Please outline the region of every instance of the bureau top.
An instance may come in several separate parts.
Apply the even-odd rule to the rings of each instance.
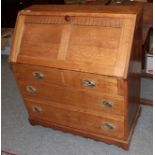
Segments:
[[[113,6],[95,5],[96,6],[88,5],[33,5],[25,9],[26,10],[29,12],[23,12],[21,13],[28,14],[26,13],[31,14],[32,13],[36,14],[40,12],[41,13],[48,14],[52,14],[57,13],[55,14],[68,13],[73,13],[80,14],[89,13],[89,15],[94,14],[110,13],[115,14],[137,14],[141,11],[141,7],[135,6]]]
[[[18,15],[10,57],[10,61],[16,63],[25,63],[57,68],[62,69],[93,73],[103,75],[127,78],[131,54],[134,53],[133,49],[135,49],[134,44],[134,38],[139,30],[137,28],[139,24],[140,10],[138,7],[122,6],[124,7],[112,6],[100,6],[70,5],[33,5],[24,10],[21,11]],[[139,65],[135,60],[134,64]],[[136,47],[139,46],[136,42]]]

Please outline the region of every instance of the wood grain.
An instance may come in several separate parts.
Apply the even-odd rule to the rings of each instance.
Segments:
[[[89,113],[83,113],[75,111],[65,110],[62,108],[58,108],[51,106],[53,105],[50,106],[46,104],[43,104],[39,102],[35,102],[27,101],[27,103],[26,105],[31,118],[35,120],[35,119],[44,120],[50,121],[51,123],[53,122],[66,126],[79,129],[90,132],[98,134],[101,134],[114,137],[121,138],[124,136],[123,123],[123,119],[117,119],[115,116],[115,119],[106,118],[88,114]],[[109,123],[116,127],[113,129],[105,129],[101,127],[103,123]],[[32,107],[36,107],[34,106],[39,107],[43,110],[42,111],[41,113],[35,112],[32,109]]]
[[[124,149],[128,149],[131,138],[139,115],[140,107],[140,85],[141,63],[142,27],[142,15],[141,8],[133,5],[116,7],[112,6],[107,7],[103,6],[90,6],[86,5],[80,6],[69,5],[62,6],[52,5],[38,6],[34,5],[20,12],[17,22],[10,58],[10,62],[14,73],[22,96],[28,111],[30,123],[37,124],[58,129],[113,144],[123,147]],[[151,19],[145,19],[147,24]]]
[[[36,11],[29,11],[27,10],[22,12],[25,20],[23,21],[25,28],[21,42],[20,51],[17,57],[16,61],[20,63],[23,62],[29,64],[34,64],[52,67],[61,68],[69,70],[73,70],[92,73],[102,74],[102,75],[122,77],[126,79],[127,77],[127,70],[129,63],[129,59],[134,30],[136,22],[136,13],[129,14],[125,12],[120,14],[119,12],[115,14],[103,12],[101,17],[97,16],[101,14],[96,14],[92,16],[87,17],[87,14],[84,18],[82,14],[78,13],[75,15],[70,14],[65,16],[60,14],[54,16],[54,13],[45,17],[45,15],[41,16],[36,14]],[[69,16],[70,20],[69,22],[64,19]],[[34,12],[35,17],[30,13]],[[14,49],[14,53],[16,53],[16,49]],[[132,11],[135,11],[135,9],[131,9]],[[108,11],[111,11],[110,7]],[[54,8],[54,6],[50,9]]]
[[[124,102],[123,98],[117,96],[113,96],[107,95],[103,93],[95,93],[87,91],[82,91],[74,89],[68,88],[64,88],[59,86],[53,85],[41,84],[29,82],[22,82],[18,81],[20,86],[21,92],[25,98],[40,99],[40,100],[51,101],[62,104],[61,105],[61,106],[67,107],[71,106],[75,108],[80,108],[81,110],[93,112],[91,111],[97,111],[101,115],[105,115],[105,111],[107,116],[110,111],[110,115],[112,114],[116,114],[123,115],[124,113]],[[35,88],[36,88],[37,92],[33,93],[27,91],[27,86],[31,86]],[[105,101],[111,104],[112,107],[108,107],[103,104],[103,101]]]
[[[53,69],[45,67],[41,67],[36,65],[15,64],[13,66],[16,76],[18,80],[25,81],[36,82],[36,79],[39,83],[52,84],[56,84],[56,85],[68,87],[77,89],[90,91],[97,92],[101,92],[104,94],[109,94],[109,93],[120,96],[119,95],[119,90],[121,90],[121,88],[117,87],[118,85],[117,79],[110,77],[103,76],[92,74],[84,73],[80,72],[76,72],[65,70],[61,70],[53,68]],[[32,73],[37,71],[40,72],[44,75],[43,79],[39,80],[41,79],[38,80],[34,77],[33,77]],[[94,81],[96,85],[93,87],[85,86],[83,82],[86,80]]]

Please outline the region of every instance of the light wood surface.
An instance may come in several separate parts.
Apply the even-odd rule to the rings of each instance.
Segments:
[[[96,12],[93,16],[92,14],[86,15],[87,12],[91,7],[93,12],[93,7],[87,6],[81,8],[81,10],[76,6],[75,9],[70,6],[66,6],[63,13],[66,13],[72,9],[77,14],[73,15],[71,13],[67,15],[55,12],[56,6],[45,6],[44,9],[49,9],[52,14],[45,17],[45,15],[36,15],[40,12],[34,8],[40,8],[35,6],[29,9],[32,11],[27,10],[20,12],[19,17],[23,17],[24,30],[22,34],[22,37],[18,37],[18,41],[21,42],[20,49],[15,49],[16,45],[13,50],[12,48],[12,53],[16,53],[14,58],[13,56],[14,61],[22,63],[33,64],[79,71],[119,77],[127,78],[127,70],[129,63],[129,58],[132,46],[131,47],[134,33],[134,29],[136,22],[136,16],[139,12],[133,7],[130,12],[127,6],[126,11],[122,8],[125,12],[118,11],[117,7],[113,9],[117,13],[106,13],[112,11],[110,7],[101,8],[97,6],[100,10],[96,11],[96,6],[94,9]],[[17,30],[23,29],[23,25]],[[102,10],[100,9],[103,8],[102,13],[98,13]],[[78,12],[80,11],[83,13],[82,14]],[[45,11],[42,12],[45,14]],[[63,6],[59,6],[63,8]]]
[[[25,98],[30,98],[35,99],[35,98],[47,101],[51,101],[62,104],[61,106],[67,106],[67,107],[71,106],[75,108],[80,108],[82,111],[82,109],[85,111],[95,111],[100,112],[101,115],[108,115],[110,112],[110,116],[112,112],[112,114],[120,114],[120,115],[124,114],[124,102],[123,97],[116,96],[112,96],[102,93],[96,93],[88,91],[77,90],[75,89],[62,87],[54,85],[41,84],[29,82],[19,82],[22,93]],[[30,86],[31,86],[35,88],[36,90],[36,92],[32,93],[27,91],[27,87]],[[107,102],[109,103],[104,103]]]
[[[107,94],[109,94],[109,91],[111,94],[118,95],[119,95],[118,82],[116,78],[108,77],[99,75],[84,73],[80,72],[76,72],[64,70],[45,68],[47,67],[42,67],[34,65],[33,65],[18,64],[13,66],[18,80],[30,81],[34,81],[35,82],[36,80],[41,83],[54,84],[62,86],[84,90],[91,91],[101,92]],[[41,79],[35,78],[32,74],[36,72],[38,72],[44,75],[45,76]],[[84,83],[86,80],[91,81],[95,83],[95,87],[87,86]]]
[[[125,149],[128,149],[129,145],[137,119],[139,115],[140,106],[139,102],[140,92],[141,56],[139,52],[142,44],[141,35],[142,14],[140,7],[123,7],[111,6],[107,7],[101,6],[80,6],[76,5],[64,6],[32,6],[24,10],[19,13],[10,58],[10,62],[26,106],[28,111],[30,124],[40,124],[44,126],[51,127],[59,129],[102,141],[120,146]]]
[[[39,120],[34,120],[31,118],[29,118],[29,121],[31,125],[38,125],[38,124],[46,127],[50,127],[54,129],[61,130],[64,132],[68,132],[72,133],[76,135],[80,135],[87,138],[92,138],[96,140],[103,141],[108,144],[114,144],[127,150],[129,149],[129,144],[131,140],[134,130],[135,126],[136,126],[137,120],[140,114],[140,108],[139,111],[138,111],[133,124],[132,123],[132,127],[129,134],[128,138],[124,140],[125,139],[121,139],[105,136],[103,134],[97,135],[96,133],[92,133],[82,130],[78,130],[78,129],[66,126],[63,126],[59,124],[58,126],[58,124],[53,122],[53,123],[43,120],[45,121]]]
[[[45,120],[66,126],[74,128],[83,130],[89,132],[95,133],[98,134],[102,134],[107,136],[119,138],[123,138],[124,136],[124,132],[123,119],[122,119],[118,117],[112,118],[97,116],[92,114],[86,113],[84,113],[77,111],[67,109],[67,110],[62,108],[54,107],[52,103],[50,105],[48,104],[37,102],[32,102],[28,100],[26,105],[29,113],[30,117],[35,120],[39,119],[41,120]],[[32,109],[36,107],[36,108],[40,108],[41,111],[39,112]],[[106,127],[106,123],[107,124],[112,127]],[[105,128],[104,126],[105,124]]]

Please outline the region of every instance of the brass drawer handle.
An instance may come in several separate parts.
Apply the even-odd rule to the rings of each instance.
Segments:
[[[113,105],[114,104],[108,101],[104,100],[102,102],[101,100],[101,105],[106,108],[112,108]]]
[[[31,93],[36,93],[37,89],[34,87],[30,85],[29,84],[26,88],[27,91]]]
[[[42,108],[37,106],[33,106],[32,109],[32,111],[38,113],[42,113]]]
[[[103,123],[101,126],[102,129],[109,130],[114,130],[116,128],[113,124],[109,123]]]
[[[87,87],[95,87],[96,85],[96,83],[94,81],[90,80],[83,80],[83,85]]]
[[[44,78],[44,74],[42,72],[36,71],[32,73],[33,77],[34,77],[38,79],[43,79]]]

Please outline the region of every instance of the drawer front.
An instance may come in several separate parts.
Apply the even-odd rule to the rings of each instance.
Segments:
[[[109,77],[103,76],[92,74],[77,72],[65,71],[64,74],[65,83],[67,86],[79,89],[81,89],[89,91],[95,91],[104,93],[108,94],[110,94],[108,93],[117,95],[118,93],[117,83],[117,79]]]
[[[54,85],[41,84],[29,82],[19,82],[20,84],[21,91],[24,97],[27,98],[40,99],[54,102],[63,104],[61,105],[64,106],[73,106],[76,108],[78,108],[89,111],[96,111],[101,113],[101,115],[104,115],[103,111],[104,112],[118,114],[123,115],[124,113],[124,101],[122,97],[116,97],[104,95],[103,93],[99,93],[84,91],[76,90],[71,88],[67,88]]]
[[[47,121],[74,128],[78,129],[83,130],[97,134],[101,135],[111,136],[109,137],[123,138],[124,134],[124,120],[123,118],[115,117],[114,119],[110,118],[107,118],[80,112],[70,110],[66,110],[62,108],[58,108],[50,105],[48,103],[34,102],[29,100],[25,100],[28,111],[31,119],[38,120],[42,120]]]
[[[34,65],[20,64],[13,64],[13,69],[17,78],[17,80],[28,81],[32,81],[40,83],[44,83],[53,84],[61,85],[63,84],[62,81],[61,71],[57,69],[51,68],[53,69],[46,67],[42,67]]]
[[[54,84],[66,87],[68,87],[76,89],[91,91],[95,91],[100,92],[107,94],[111,94],[118,95],[118,83],[117,79],[109,77],[92,74],[86,73],[77,72],[73,71],[69,71],[51,68],[32,65],[15,64],[14,66],[13,64],[13,68],[15,72],[16,76],[18,80],[27,81],[32,81],[40,83]]]

